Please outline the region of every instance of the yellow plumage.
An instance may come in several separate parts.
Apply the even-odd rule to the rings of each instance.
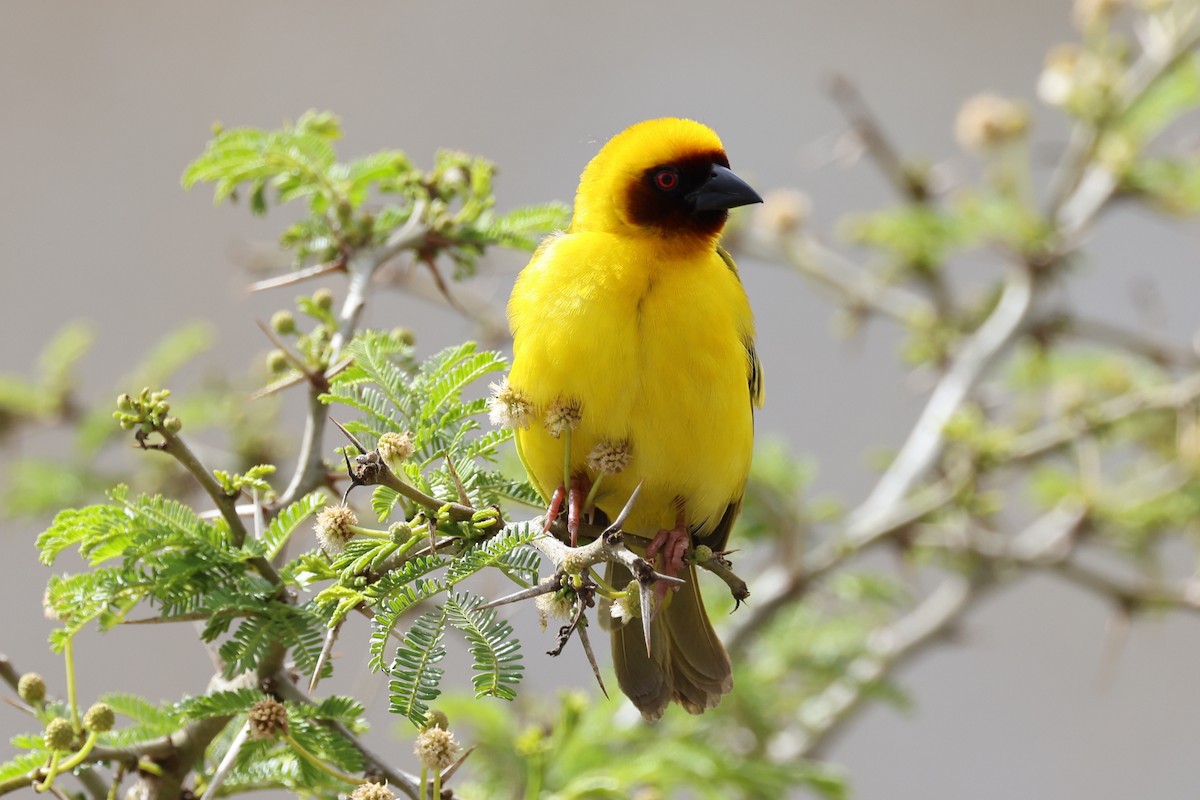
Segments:
[[[720,140],[707,127],[688,120],[664,119],[640,123],[613,138],[590,163],[581,179],[570,229],[544,242],[518,279],[508,308],[515,350],[508,384],[533,402],[533,424],[516,432],[519,450],[534,484],[547,499],[563,481],[565,439],[553,437],[543,422],[546,409],[558,401],[579,405],[580,421],[571,436],[571,472],[595,481],[596,471],[588,469],[588,454],[602,441],[629,442],[632,458],[623,472],[604,477],[595,503],[611,520],[640,482],[644,487],[624,530],[648,538],[675,525],[680,502],[693,537],[721,546],[739,506],[750,464],[753,433],[752,406],[761,403],[760,373],[753,347],[754,328],[751,310],[732,261],[716,246],[727,208],[758,199],[748,187],[738,196],[699,199],[704,188],[714,188],[724,155]],[[728,689],[728,660],[704,618],[702,630],[674,634],[711,638],[724,665],[716,665],[715,686],[689,702],[671,679],[672,634],[668,631],[656,668],[665,675],[658,694],[677,699],[694,712],[710,706]],[[662,615],[668,629],[679,596],[698,601],[693,573]],[[639,706],[647,716],[659,716],[666,701],[657,697]]]

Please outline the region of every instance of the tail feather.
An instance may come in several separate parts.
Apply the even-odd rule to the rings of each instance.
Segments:
[[[731,691],[733,683],[730,660],[706,614],[697,584],[694,568],[690,568],[682,577],[688,582],[671,595],[654,620],[651,631],[651,653],[647,656],[641,625],[629,624],[612,631],[613,662],[621,688],[647,720],[659,720],[672,699],[690,713],[698,714],[717,705],[722,697]],[[628,573],[618,567],[610,570],[610,577],[619,587],[630,580]]]

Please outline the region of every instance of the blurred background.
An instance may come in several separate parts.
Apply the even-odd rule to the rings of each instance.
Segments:
[[[890,203],[890,189],[869,164],[834,164],[830,157],[845,124],[825,92],[830,76],[843,73],[858,85],[900,148],[965,172],[974,168],[953,142],[953,118],[966,97],[983,90],[1026,98],[1035,110],[1034,140],[1050,166],[1065,142],[1066,124],[1036,103],[1034,88],[1047,49],[1072,35],[1068,3],[1031,0],[780,1],[739,4],[675,0],[654,2],[560,3],[505,2],[209,3],[189,6],[123,3],[7,6],[0,30],[0,272],[3,276],[0,372],[30,372],[42,344],[69,319],[90,320],[98,340],[83,366],[83,397],[116,396],[116,383],[160,337],[187,319],[211,319],[220,335],[200,371],[244,373],[271,348],[254,324],[314,285],[248,297],[248,267],[282,262],[273,242],[289,217],[274,210],[264,219],[212,203],[208,190],[182,191],[178,177],[207,141],[212,123],[273,127],[311,108],[332,110],[344,120],[343,158],[395,146],[426,166],[438,147],[460,148],[498,162],[500,208],[571,197],[580,170],[605,139],[634,121],[667,114],[699,118],[720,132],[737,172],[760,188],[799,187],[813,200],[811,226],[830,233],[843,213]],[[899,672],[913,708],[872,707],[824,752],[849,771],[858,798],[1195,797],[1194,720],[1200,717],[1200,694],[1194,690],[1200,640],[1189,619],[1139,620],[1124,640],[1113,639],[1109,606],[1047,577],[990,596],[947,645],[935,648]],[[757,427],[761,438],[781,438],[818,465],[815,489],[856,504],[872,485],[871,454],[899,444],[920,407],[923,387],[900,369],[892,330],[875,327],[848,341],[837,336],[833,306],[786,268],[744,260],[741,272],[757,314],[769,396]],[[1129,214],[1106,224],[1070,292],[1096,318],[1157,327],[1186,342],[1195,325],[1197,232]],[[169,631],[125,628],[78,644],[82,697],[123,686],[157,699],[202,692],[212,669],[189,627]],[[40,525],[0,521],[0,582],[5,609],[0,648],[22,670],[41,670],[55,687],[61,679],[61,660],[48,652],[40,599],[49,570],[37,564],[33,542]],[[369,304],[367,325],[413,327],[421,355],[478,333],[476,328],[428,297],[386,291]],[[465,293],[500,315],[524,255],[498,252]],[[352,664],[362,640],[343,638],[340,685],[377,694],[376,742],[407,760],[409,743],[390,739],[385,697]],[[552,662],[530,641],[527,691],[538,685],[593,687],[582,659]],[[54,456],[66,438],[26,436],[13,446]],[[17,712],[0,710],[0,734],[25,729]],[[995,270],[982,261],[959,269]]]

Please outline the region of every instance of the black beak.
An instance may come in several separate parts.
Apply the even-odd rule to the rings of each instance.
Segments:
[[[726,167],[714,164],[709,178],[699,187],[687,195],[687,199],[691,204],[694,211],[726,210],[735,207],[762,202],[761,196],[750,186]]]

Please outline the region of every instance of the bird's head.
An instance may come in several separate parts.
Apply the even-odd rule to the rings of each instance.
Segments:
[[[571,229],[612,232],[709,247],[719,236],[731,208],[762,201],[751,187],[731,171],[721,141],[711,129],[693,120],[663,118],[635,124],[611,139],[592,160],[583,173],[577,194]]]

